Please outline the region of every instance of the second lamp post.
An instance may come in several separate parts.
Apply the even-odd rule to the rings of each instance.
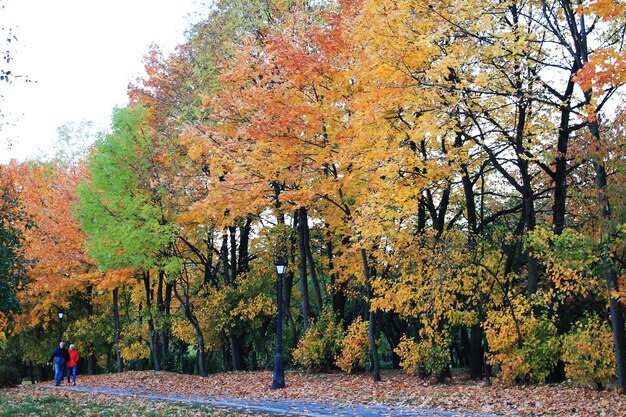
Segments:
[[[276,281],[277,297],[277,323],[276,340],[272,389],[285,388],[284,369],[283,342],[282,332],[283,314],[283,298],[282,294],[283,286],[283,281],[287,266],[287,262],[284,258],[280,258],[276,261],[277,283]]]

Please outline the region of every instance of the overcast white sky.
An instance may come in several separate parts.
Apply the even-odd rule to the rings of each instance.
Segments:
[[[0,103],[5,114],[15,126],[5,126],[1,136],[13,138],[13,146],[9,149],[0,140],[0,163],[5,163],[12,158],[23,160],[41,155],[41,150],[48,151],[57,138],[57,127],[67,122],[93,121],[98,127],[108,129],[113,106],[127,104],[126,90],[128,83],[143,72],[142,60],[152,41],[168,52],[184,40],[184,31],[207,10],[206,1],[189,0],[0,0],[7,7],[0,14],[3,26],[11,27],[18,40],[11,71],[26,74],[35,82],[26,84],[18,81],[7,87],[3,86],[4,101]]]

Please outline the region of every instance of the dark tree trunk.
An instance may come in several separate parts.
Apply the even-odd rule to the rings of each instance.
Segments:
[[[561,113],[557,144],[557,152],[555,160],[555,169],[553,177],[555,187],[554,190],[554,203],[552,208],[553,212],[552,220],[554,233],[561,234],[565,226],[566,205],[567,191],[567,156],[569,137],[570,133],[569,128],[571,109],[571,105],[567,103],[561,107]],[[574,90],[575,84],[571,76],[565,90],[564,97],[571,97]]]
[[[423,198],[419,198],[418,209],[418,214],[417,231],[420,232],[424,231],[426,227],[426,220],[427,220],[425,203]]]
[[[303,322],[304,330],[308,329],[310,314],[310,306],[308,294],[307,265],[306,240],[305,222],[306,220],[306,209],[302,207],[295,212],[298,220],[297,227],[299,254],[299,263],[298,267],[299,273],[302,310]]]
[[[242,371],[247,370],[245,359],[245,353],[243,337],[239,336],[230,336],[229,338],[231,354],[231,365],[233,371]]]
[[[48,369],[47,367],[43,365],[39,365],[38,367],[39,371],[39,380],[42,381],[47,381],[48,379]]]
[[[229,252],[228,247],[229,233],[225,231],[222,237],[222,245],[220,253],[223,267],[222,270],[224,286],[234,285],[236,268],[234,270],[229,259]],[[237,371],[242,370],[243,362],[242,352],[238,348],[238,344],[233,335],[229,335],[229,354],[228,368],[233,371]],[[233,246],[236,244],[232,242]]]
[[[316,271],[311,248],[310,230],[308,224],[308,214],[305,208],[304,212],[305,222],[304,220],[305,238],[305,248],[311,277],[311,281],[315,298],[316,304],[319,314],[321,314],[323,307],[323,303],[321,291],[319,281],[317,277]]]
[[[230,266],[230,273],[231,285],[237,276],[238,272],[237,259],[237,247],[236,230],[237,230],[235,226],[231,226],[228,228],[230,240],[230,260],[229,258]]]
[[[250,217],[247,217],[243,226],[240,227],[240,235],[239,254],[239,258],[238,262],[240,271],[245,272],[249,270],[249,237],[251,229],[251,224],[252,222]]]
[[[172,284],[166,281],[165,287],[164,310],[163,312],[165,316],[167,323],[170,323],[171,304],[172,294]],[[170,353],[169,351],[171,328],[169,325],[164,326],[162,344],[163,342],[163,348],[165,353],[165,357],[169,358]]]
[[[470,328],[471,337],[469,343],[469,352],[467,348],[466,340],[463,337],[467,338],[467,331],[462,327],[462,341],[464,344],[464,353],[469,355],[463,358],[469,366],[470,374],[470,378],[477,379],[483,376],[483,369],[484,353],[482,347],[482,330],[479,323],[475,323]],[[472,182],[469,176],[466,165],[462,165],[463,173],[462,180],[467,208],[467,217],[469,228],[468,245],[472,251],[476,251],[477,215],[475,197]],[[479,316],[481,311],[477,311]],[[475,309],[479,310],[479,306]]]
[[[223,345],[222,343],[222,354],[224,369],[229,370],[227,371],[232,371],[232,363],[230,351],[228,345],[224,343]]]
[[[185,299],[178,293],[176,286],[173,286],[174,295],[179,302],[187,319],[194,329],[196,336],[198,345],[197,356],[197,364],[198,374],[203,377],[207,376],[204,363],[204,352],[205,350],[203,334],[196,316],[193,313],[190,309],[188,295],[187,291],[184,291]]]
[[[468,328],[465,326],[460,326],[460,332],[461,354],[461,366],[469,366],[469,360],[471,347],[470,346],[470,340],[468,334]]]
[[[35,376],[34,367],[32,360],[29,363],[29,371],[31,382],[31,384],[35,384],[36,382]]]
[[[534,196],[530,176],[528,170],[528,163],[525,159],[520,157],[518,160],[518,164],[520,167],[520,172],[522,177],[523,187],[522,198],[523,196],[524,214],[528,231],[533,231],[536,226],[536,213],[534,203]],[[537,260],[531,255],[527,253],[528,259],[528,271],[527,292],[529,296],[537,292],[539,280],[538,267]]]
[[[480,324],[473,324],[470,329],[471,336],[470,339],[470,347],[469,364],[470,378],[475,379],[480,379],[483,375],[483,370],[484,354],[482,345],[483,333]]]
[[[239,227],[240,233],[240,238],[239,245],[237,245],[237,226],[232,226],[228,227],[230,239],[230,286],[237,286],[237,278],[240,273],[247,271],[248,265],[248,251],[251,220],[247,218],[243,226]],[[242,371],[247,370],[247,365],[245,361],[245,356],[246,349],[244,336],[235,333],[229,336],[229,342],[231,354],[231,365],[233,371]]]
[[[88,374],[93,375],[97,374],[97,359],[93,350],[93,347],[90,346],[88,355],[87,360]]]
[[[163,289],[164,279],[164,272],[159,270],[158,275],[158,280],[156,296],[157,300],[156,301],[157,310],[161,313],[164,309]]]
[[[372,366],[373,377],[373,381],[377,382],[381,381],[380,371],[380,367],[375,335],[376,335],[375,322],[375,313],[371,307],[371,299],[372,295],[370,282],[371,278],[371,274],[365,249],[361,249],[362,260],[363,264],[367,297],[367,307],[369,312],[368,327],[368,335],[370,347],[370,354]]]
[[[220,254],[222,265],[222,273],[223,281],[224,285],[230,285],[229,270],[228,247],[228,235],[225,231],[222,236],[222,245],[220,250]]]
[[[293,286],[294,279],[294,275],[292,271],[288,271],[285,275],[283,281],[283,289],[282,294],[284,311],[289,315],[291,299],[291,294]]]
[[[155,329],[154,322],[152,316],[152,295],[150,281],[150,275],[147,271],[143,273],[143,277],[144,285],[146,293],[146,307],[148,311],[148,323],[150,339],[150,344],[153,363],[153,368],[156,372],[160,370],[160,365],[158,352],[157,339],[157,335]]]
[[[116,348],[116,352],[117,372],[123,372],[123,362],[120,349],[121,349],[120,343],[121,341],[121,330],[119,314],[119,307],[118,296],[119,288],[113,288],[113,303],[114,325],[114,341]]]
[[[166,315],[166,311],[164,295],[165,273],[160,270],[158,275],[159,277],[158,281],[157,294],[157,309],[159,313],[158,318],[160,320],[164,320],[164,316]],[[160,331],[157,336],[159,341],[160,353],[160,364],[168,364],[168,331],[166,327],[162,325]]]

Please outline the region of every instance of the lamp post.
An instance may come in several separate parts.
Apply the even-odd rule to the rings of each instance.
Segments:
[[[58,312],[59,322],[59,344],[62,340],[63,334],[63,326],[62,321],[64,316],[64,312],[65,311],[61,310]]]
[[[283,296],[282,298],[283,281],[287,266],[287,262],[285,258],[280,258],[276,261],[277,283],[276,281],[277,297],[277,321],[276,340],[273,377],[272,385],[272,389],[285,388],[284,369],[283,344],[282,330],[283,316]]]

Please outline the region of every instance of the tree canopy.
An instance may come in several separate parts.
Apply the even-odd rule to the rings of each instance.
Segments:
[[[339,368],[347,372],[371,370],[378,381],[381,366],[401,367],[412,373],[446,379],[452,367],[467,367],[472,378],[496,376],[507,383],[570,379],[602,387],[614,378],[626,389],[626,343],[623,307],[626,299],[626,220],[624,112],[620,95],[624,88],[624,4],[611,0],[581,2],[347,0],[318,2],[221,0],[188,34],[187,41],[167,57],[154,45],[145,57],[146,74],[129,86],[129,106],[114,111],[110,133],[98,139],[87,157],[69,165],[54,161],[13,168],[25,216],[31,216],[47,238],[11,244],[39,262],[28,274],[31,283],[11,289],[39,301],[17,317],[32,319],[11,337],[28,339],[28,329],[50,327],[50,316],[38,322],[33,318],[62,307],[76,315],[68,336],[83,338],[93,351],[93,367],[166,369],[200,373],[261,368],[272,364],[277,302],[286,307],[285,347],[289,364],[315,370]],[[278,301],[274,263],[280,257],[289,261]],[[24,223],[11,223],[12,236],[30,236]]]

